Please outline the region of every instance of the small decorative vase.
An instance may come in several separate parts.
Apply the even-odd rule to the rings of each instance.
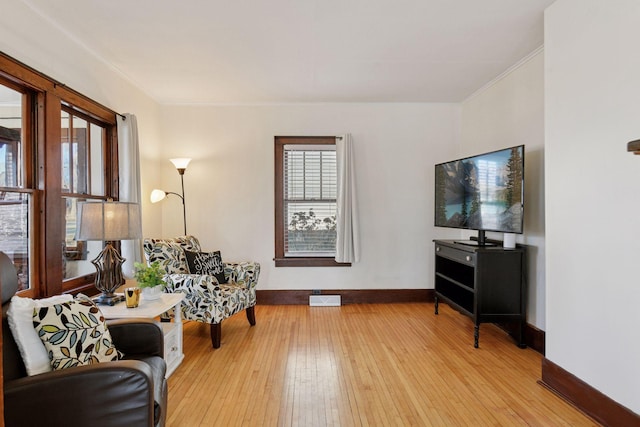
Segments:
[[[157,286],[153,287],[148,287],[142,288],[142,296],[144,300],[155,300],[159,299],[162,293],[162,287],[160,286]]]

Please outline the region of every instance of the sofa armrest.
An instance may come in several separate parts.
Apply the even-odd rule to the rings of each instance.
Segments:
[[[153,374],[149,365],[141,361],[128,360],[102,363],[65,369],[9,381],[4,384],[4,396],[5,422],[7,426],[32,425],[96,426],[152,426],[154,422]]]
[[[228,281],[240,284],[246,286],[246,288],[252,290],[257,286],[258,279],[260,272],[260,264],[256,262],[224,262],[224,269],[225,275]]]
[[[113,319],[106,322],[114,344],[116,348],[127,356],[136,355],[155,356],[164,357],[164,335],[161,326],[154,319]]]

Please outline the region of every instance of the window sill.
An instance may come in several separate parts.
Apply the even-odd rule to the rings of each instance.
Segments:
[[[288,257],[286,258],[274,258],[276,268],[277,267],[350,267],[351,263],[337,263],[334,258],[328,257]]]

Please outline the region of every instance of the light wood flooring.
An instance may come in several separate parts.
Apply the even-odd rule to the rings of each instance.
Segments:
[[[473,322],[442,303],[439,316],[434,315],[433,303],[347,305],[340,307],[256,306],[256,326],[250,327],[243,312],[222,323],[222,348],[212,350],[208,325],[191,322],[184,323],[184,362],[169,379],[168,426],[508,426],[593,426],[597,424],[539,384],[542,355],[530,349],[519,349],[507,334],[493,324],[482,324],[480,332],[480,348],[473,349]]]

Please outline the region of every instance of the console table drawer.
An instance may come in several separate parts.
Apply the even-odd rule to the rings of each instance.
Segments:
[[[472,252],[468,252],[461,250],[459,250],[445,246],[436,244],[435,247],[436,256],[441,256],[455,261],[464,264],[471,266],[475,266],[476,260],[476,254]]]

